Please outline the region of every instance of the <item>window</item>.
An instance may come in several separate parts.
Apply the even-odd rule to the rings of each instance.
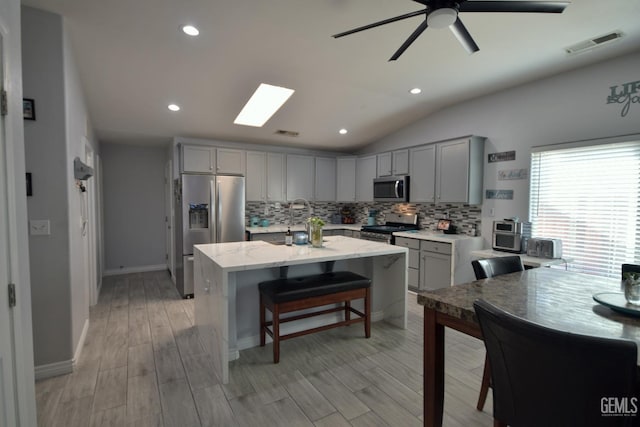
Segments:
[[[533,237],[562,238],[563,248],[563,257],[571,259],[570,270],[610,277],[620,277],[621,263],[640,263],[640,138],[632,142],[622,142],[585,146],[558,146],[533,148],[531,162],[530,213]]]

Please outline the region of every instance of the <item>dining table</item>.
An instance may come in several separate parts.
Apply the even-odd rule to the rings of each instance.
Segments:
[[[424,425],[429,427],[442,426],[444,405],[445,351],[445,326],[482,340],[481,330],[473,306],[474,301],[482,299],[514,315],[547,327],[579,334],[609,338],[628,339],[640,344],[640,317],[612,309],[595,301],[593,295],[605,293],[621,293],[621,279],[604,277],[552,268],[536,268],[512,273],[436,290],[418,292],[417,302],[424,307]]]

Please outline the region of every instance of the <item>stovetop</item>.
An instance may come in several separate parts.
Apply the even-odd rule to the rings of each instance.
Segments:
[[[406,231],[411,230],[415,230],[419,229],[419,225],[407,224],[398,224],[388,223],[384,225],[379,225],[363,226],[361,231],[368,232],[372,232],[384,234],[391,234],[395,232]]]

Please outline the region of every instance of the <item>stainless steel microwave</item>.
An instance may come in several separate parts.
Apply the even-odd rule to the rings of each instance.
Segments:
[[[398,202],[409,202],[409,176],[400,176],[398,177],[391,177],[375,178],[373,182],[373,193],[375,201]]]

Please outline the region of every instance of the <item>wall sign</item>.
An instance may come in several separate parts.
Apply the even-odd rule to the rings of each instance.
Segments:
[[[498,180],[522,180],[528,178],[528,169],[512,169],[510,170],[502,170],[498,171]]]
[[[640,104],[640,80],[638,81],[630,82],[610,87],[610,93],[607,99],[607,104],[622,104],[621,117],[625,117],[629,111],[631,104]]]
[[[488,162],[490,163],[495,162],[508,161],[515,160],[516,156],[516,151],[504,151],[506,152],[492,153],[488,154]]]
[[[485,198],[488,199],[493,199],[512,200],[513,198],[514,191],[512,190],[486,190],[485,194]]]

